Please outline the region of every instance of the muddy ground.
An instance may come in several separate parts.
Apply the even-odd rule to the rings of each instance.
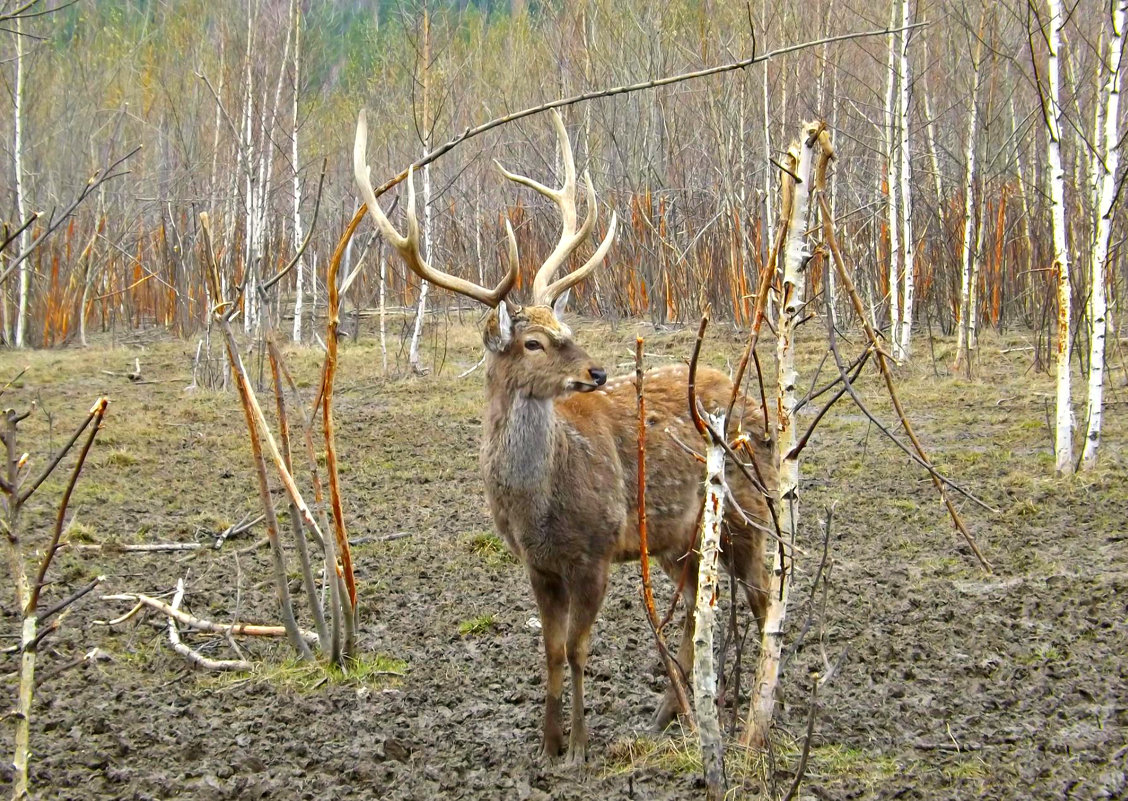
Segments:
[[[188,609],[212,620],[276,621],[266,549],[246,550],[264,535],[261,526],[215,550],[147,555],[67,549],[54,567],[48,602],[104,573],[105,587],[76,607],[43,646],[32,730],[34,797],[48,799],[432,799],[676,799],[702,797],[694,751],[680,734],[651,735],[647,729],[664,683],[638,600],[637,566],[618,567],[594,637],[588,685],[591,762],[584,774],[534,760],[542,698],[542,666],[533,600],[520,567],[495,547],[476,466],[483,374],[455,377],[480,358],[473,332],[458,327],[432,338],[432,359],[443,371],[424,378],[384,377],[371,335],[344,346],[336,403],[347,520],[354,538],[406,532],[400,540],[359,545],[354,553],[361,596],[361,676],[331,677],[293,664],[285,644],[259,641],[243,645],[264,666],[252,675],[218,676],[194,670],[169,649],[163,621],[147,614],[112,629],[96,624],[128,610],[101,593],[139,591],[164,596],[186,576]],[[953,531],[929,481],[844,402],[827,416],[804,455],[803,530],[812,557],[802,563],[790,615],[793,633],[805,622],[826,507],[834,505],[826,615],[815,614],[801,650],[787,665],[773,759],[730,752],[729,768],[733,797],[778,797],[788,788],[808,723],[811,673],[842,657],[840,671],[822,691],[802,798],[1125,798],[1128,794],[1128,437],[1124,364],[1110,371],[1110,405],[1099,471],[1054,480],[1048,419],[1053,386],[1033,369],[1026,336],[985,340],[976,379],[951,376],[951,342],[920,340],[917,362],[900,372],[905,403],[940,467],[998,511],[957,503],[995,570],[984,574]],[[241,413],[233,395],[189,386],[196,344],[150,336],[90,348],[0,355],[0,380],[32,367],[1,403],[22,408],[37,400],[24,444],[37,464],[66,438],[98,393],[112,398],[104,429],[71,506],[70,540],[83,543],[204,542],[257,508]],[[577,322],[580,338],[610,368],[627,369],[636,331],[646,334],[655,365],[688,355],[691,335],[632,325]],[[287,356],[308,397],[316,378],[319,353],[305,348]],[[709,360],[724,366],[738,347],[738,334],[717,329],[708,347]],[[17,639],[13,594],[7,578],[0,598],[2,646]],[[49,514],[42,504],[27,514],[28,539],[42,542]],[[891,417],[878,380],[870,375],[863,393],[884,420]],[[233,656],[223,639],[191,636],[189,642],[214,657]],[[0,655],[5,697],[14,701],[16,658]],[[743,715],[755,648],[744,657]],[[147,384],[127,381],[136,356]],[[4,721],[4,760],[11,754],[11,721]],[[820,354],[810,351],[803,370],[810,377]],[[59,496],[60,480],[43,490],[43,501]],[[8,769],[0,769],[0,794],[11,784]],[[99,658],[75,662],[96,647]],[[671,593],[663,577],[659,603]]]

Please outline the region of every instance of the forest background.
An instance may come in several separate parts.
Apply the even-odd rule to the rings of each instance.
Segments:
[[[65,220],[15,269],[7,269],[20,248],[6,250],[0,324],[5,342],[45,347],[86,337],[86,327],[106,331],[159,325],[188,336],[207,323],[205,282],[198,266],[198,212],[211,213],[225,277],[235,282],[272,273],[292,257],[310,227],[323,163],[325,183],[309,249],[282,287],[287,330],[298,340],[311,337],[310,315],[324,308],[324,263],[358,204],[347,160],[357,110],[369,110],[372,176],[379,183],[442,142],[487,119],[560,97],[738,60],[779,47],[853,32],[920,24],[906,33],[823,44],[733,73],[574,106],[567,115],[581,169],[625,222],[606,270],[577,291],[580,312],[648,316],[656,322],[691,321],[707,306],[742,324],[769,247],[777,162],[803,119],[824,119],[832,129],[838,151],[832,202],[847,254],[876,322],[908,357],[913,327],[946,334],[969,325],[972,349],[977,327],[1029,329],[1036,337],[1035,365],[1050,369],[1057,322],[1045,94],[1049,12],[1035,3],[942,1],[909,4],[828,0],[793,7],[723,2],[429,3],[286,1],[82,2],[15,22],[22,35],[1,40],[6,103],[20,113],[0,115],[0,206],[8,236],[35,211],[40,216],[20,235],[25,246],[52,226],[98,171],[141,146]],[[488,133],[435,163],[428,209],[431,259],[453,271],[491,284],[504,267],[504,220],[513,220],[523,252],[534,262],[556,239],[554,209],[502,181],[492,159],[539,176],[556,171],[551,129],[536,117]],[[1110,19],[1108,4],[1087,0],[1065,8],[1061,30],[1062,144],[1074,316],[1072,353],[1086,372],[1093,265]],[[352,292],[358,307],[373,307],[383,284],[387,303],[409,309],[418,302],[418,281],[380,249]],[[1114,324],[1123,291],[1123,211],[1115,204],[1108,257],[1101,266]],[[811,269],[812,292],[819,292],[823,271]],[[244,324],[256,325],[252,292]]]

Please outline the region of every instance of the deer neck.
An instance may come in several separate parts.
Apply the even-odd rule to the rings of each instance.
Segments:
[[[482,464],[487,480],[500,487],[529,494],[546,493],[551,484],[558,421],[552,400],[532,398],[501,386],[494,375],[488,378],[488,404],[484,425]]]

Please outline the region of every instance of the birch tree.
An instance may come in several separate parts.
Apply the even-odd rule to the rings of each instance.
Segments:
[[[769,603],[762,629],[761,654],[752,691],[752,701],[745,735],[746,743],[759,748],[766,744],[774,711],[783,641],[783,634],[793,566],[784,562],[792,558],[791,547],[797,538],[799,514],[799,468],[795,411],[797,401],[798,374],[795,365],[795,336],[805,304],[804,297],[809,250],[806,235],[810,202],[815,189],[815,171],[816,147],[823,153],[819,171],[821,176],[830,153],[829,134],[817,123],[804,125],[802,145],[794,142],[788,152],[786,163],[790,170],[782,175],[782,219],[787,221],[777,340],[777,407],[780,411],[777,426],[776,464],[778,472],[779,532],[784,544],[776,547],[769,591]]]
[[[291,150],[293,201],[293,246],[296,251],[301,249],[304,236],[301,215],[301,186],[299,170],[299,147],[298,143],[299,113],[298,104],[300,80],[300,63],[301,43],[300,39],[301,9],[300,4],[292,3],[293,34],[294,42],[293,71],[292,133]],[[304,258],[299,256],[296,265],[294,313],[292,340],[296,343],[301,341],[304,282]]]
[[[23,173],[23,109],[25,61],[24,38],[22,31],[22,16],[16,16],[15,24],[16,53],[14,99],[14,144],[13,154],[17,211],[20,225],[27,219],[24,178]],[[27,308],[30,264],[25,258],[18,267],[18,294],[14,343],[17,348],[24,348],[27,323]],[[26,228],[20,235],[20,252],[26,252],[30,243],[30,235]]]
[[[428,9],[424,8],[423,17],[422,84],[422,124],[421,128],[423,152],[424,159],[430,153],[431,137],[430,102],[430,19]],[[413,372],[419,375],[427,373],[420,354],[420,343],[426,309],[426,302],[430,283],[420,278],[420,289],[409,352],[409,363]],[[432,188],[430,164],[423,166],[423,258],[428,259],[432,258],[432,237],[433,233],[431,199]]]
[[[1103,407],[1104,357],[1107,322],[1105,275],[1108,263],[1109,244],[1116,190],[1115,182],[1120,160],[1120,125],[1119,100],[1125,19],[1128,12],[1128,0],[1116,0],[1111,13],[1112,32],[1103,68],[1106,78],[1097,104],[1104,103],[1103,131],[1095,131],[1096,139],[1100,144],[1097,181],[1096,232],[1093,240],[1090,260],[1092,273],[1089,316],[1092,328],[1090,343],[1090,368],[1088,388],[1088,422],[1081,468],[1088,470],[1096,466],[1100,437]]]
[[[717,708],[717,675],[713,654],[714,648],[715,604],[714,599],[718,586],[718,567],[725,496],[724,480],[726,455],[723,445],[703,425],[702,432],[706,442],[706,481],[695,611],[693,679],[694,706],[698,725],[707,788],[706,797],[710,801],[721,801],[724,795],[723,743]],[[703,417],[713,432],[725,432],[725,416],[723,412],[715,416],[704,412]]]
[[[1048,35],[1047,98],[1043,105],[1048,136],[1047,141],[1054,255],[1053,270],[1057,280],[1058,317],[1057,326],[1057,359],[1055,435],[1055,469],[1059,476],[1072,473],[1072,423],[1070,365],[1071,346],[1070,335],[1071,313],[1071,296],[1069,254],[1065,214],[1064,172],[1061,155],[1061,128],[1063,117],[1061,102],[1061,81],[1059,59],[1061,47],[1061,33],[1065,23],[1061,0],[1047,0],[1050,14]]]
[[[899,99],[900,173],[902,213],[901,218],[902,234],[903,306],[899,345],[894,345],[894,356],[901,360],[909,358],[911,345],[911,331],[913,316],[914,276],[914,255],[912,223],[910,144],[910,64],[908,55],[910,15],[910,0],[902,0],[902,22],[900,61],[900,94]]]
[[[968,352],[971,334],[969,328],[973,313],[971,306],[973,298],[972,284],[975,213],[975,173],[976,141],[978,129],[978,98],[981,75],[983,39],[982,34],[984,18],[980,19],[979,34],[972,63],[972,83],[965,153],[965,193],[963,229],[961,255],[961,277],[959,311],[957,321],[957,350],[954,369],[959,369],[969,357]]]
[[[889,293],[890,337],[894,358],[899,360],[901,314],[899,304],[899,262],[904,256],[900,243],[901,231],[898,215],[897,148],[897,122],[896,105],[898,96],[897,89],[897,36],[889,34],[888,78],[884,112],[885,132],[885,152],[887,200],[887,218],[889,234],[889,270],[888,277]],[[890,29],[895,28],[897,3],[893,0],[890,5]]]

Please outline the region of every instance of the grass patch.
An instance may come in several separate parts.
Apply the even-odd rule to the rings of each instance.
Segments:
[[[1028,666],[1062,662],[1066,659],[1064,653],[1051,643],[1038,643],[1026,653],[1021,655],[1016,658],[1016,662]]]
[[[458,626],[459,635],[464,637],[481,635],[493,628],[496,622],[496,616],[493,614],[485,614],[460,622]]]
[[[972,755],[961,758],[955,765],[945,766],[942,770],[944,777],[951,783],[956,783],[964,781],[982,781],[987,779],[989,775],[987,765],[981,757]]]
[[[470,552],[482,559],[488,566],[495,567],[516,564],[516,560],[501,539],[494,532],[479,532],[470,536],[468,540],[468,547]]]
[[[704,771],[699,744],[694,733],[682,732],[656,737],[642,735],[618,739],[609,745],[604,756],[604,777],[620,776],[646,770],[659,770],[685,776],[699,776]],[[747,788],[762,787],[769,781],[772,761],[778,766],[796,764],[799,757],[799,743],[776,736],[771,760],[766,752],[758,749],[747,749],[732,741],[726,742],[724,760],[730,786]]]
[[[279,662],[258,662],[249,673],[228,673],[212,674],[200,680],[220,689],[246,683],[268,684],[277,688],[292,690],[302,694],[312,693],[327,685],[348,685],[378,689],[394,686],[407,672],[407,661],[381,655],[371,655],[348,660],[343,668],[316,661],[306,661],[291,657]]]
[[[873,753],[839,744],[828,744],[812,748],[808,771],[809,775],[818,775],[833,779],[852,779],[859,780],[871,786],[894,777],[901,771],[901,764],[893,757]]]
[[[109,452],[105,458],[105,464],[120,467],[126,467],[135,465],[139,463],[140,459],[125,448],[118,448]]]
[[[604,776],[623,775],[645,769],[662,769],[681,775],[696,775],[702,772],[702,763],[699,745],[690,735],[684,733],[680,736],[654,738],[645,735],[618,739],[609,745],[604,756]]]

